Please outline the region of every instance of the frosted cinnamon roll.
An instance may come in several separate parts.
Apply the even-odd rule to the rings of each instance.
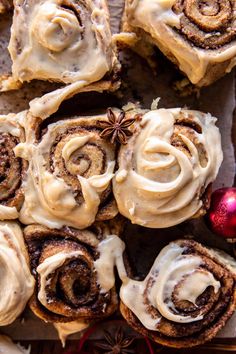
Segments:
[[[190,81],[200,87],[208,85],[218,79],[226,73],[230,72],[236,63],[236,3],[232,0],[221,1],[217,0],[208,1],[194,0],[126,0],[123,31],[136,34],[133,38],[136,46],[143,41],[157,47],[187,75]],[[128,35],[127,39],[130,40]]]
[[[78,321],[81,321],[82,329],[86,323],[103,318],[112,314],[117,309],[117,300],[116,291],[113,283],[108,291],[102,291],[95,266],[96,261],[100,259],[99,244],[109,238],[109,230],[105,225],[104,228],[94,226],[90,229],[80,231],[67,227],[59,230],[55,229],[49,229],[43,226],[37,225],[30,225],[25,230],[25,237],[28,247],[31,263],[31,268],[36,280],[36,290],[30,302],[30,306],[33,312],[39,317],[47,322],[60,323],[65,323],[75,321],[73,327],[79,325]],[[62,327],[57,325],[59,330],[63,329]],[[106,279],[110,284],[110,278]]]
[[[193,240],[179,240],[171,243],[162,250],[156,259],[147,277],[142,281],[127,279],[123,283],[120,293],[121,301],[121,311],[124,317],[135,330],[161,344],[177,348],[190,347],[201,344],[213,338],[234,312],[236,307],[236,263],[234,259],[224,253],[220,254],[206,248]]]
[[[0,116],[0,190],[0,220],[9,219],[16,219],[18,216],[18,212],[23,202],[22,177],[26,167],[26,162],[20,158],[15,156],[14,149],[19,143],[24,141],[24,133],[17,121],[16,115],[12,114]]]
[[[0,272],[1,276],[0,283],[0,326],[5,326],[12,323],[23,311],[34,290],[34,279],[30,272],[28,255],[23,236],[20,226],[18,224],[11,222],[0,222]]]
[[[222,154],[220,133],[215,125],[216,119],[209,114],[176,108],[178,109],[162,109],[143,112],[143,117],[136,130],[126,145],[121,146],[118,158],[118,169],[113,180],[113,191],[120,213],[136,224],[151,228],[163,228],[176,225],[190,218],[203,215],[208,207],[209,201],[209,186],[215,179],[222,161]],[[135,115],[132,111],[126,115]]]
[[[15,81],[28,82],[34,79],[43,80],[54,81],[66,84],[70,84],[75,83],[69,88],[67,87],[63,90],[69,95],[68,91],[79,92],[83,87],[87,87],[91,84],[96,83],[98,84],[91,87],[91,90],[103,90],[103,85],[98,83],[103,78],[109,82],[108,89],[112,89],[113,73],[115,76],[119,67],[110,29],[108,8],[105,0],[25,0],[16,0],[14,3],[14,13],[9,46],[8,48],[13,62],[12,69],[12,76]],[[4,84],[5,90],[15,88],[10,78],[8,87]]]
[[[0,353],[7,354],[30,354],[30,347],[27,349],[23,348],[22,346],[18,344],[14,344],[10,338],[4,335],[0,335]]]
[[[114,175],[115,161],[115,145],[100,137],[101,130],[98,125],[98,121],[107,120],[107,115],[88,117],[76,117],[58,121],[53,123],[32,118],[28,114],[26,118],[27,125],[26,143],[18,145],[15,151],[17,155],[27,160],[29,164],[24,185],[25,200],[20,213],[20,221],[25,224],[39,223],[50,228],[60,228],[65,225],[83,229],[92,224],[95,220],[100,221],[111,219],[118,213],[117,207],[113,197],[111,181]]]

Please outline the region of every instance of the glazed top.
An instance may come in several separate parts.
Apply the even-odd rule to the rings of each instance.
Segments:
[[[204,114],[200,112],[177,109],[160,109],[146,112],[142,119],[140,129],[129,140],[127,145],[122,146],[118,158],[119,168],[113,181],[113,189],[120,213],[130,219],[132,223],[153,228],[160,228],[169,227],[180,223],[189,218],[193,217],[203,206],[201,196],[204,190],[216,177],[223,158],[221,146],[221,139],[219,131],[215,125],[216,119],[209,114]],[[185,120],[190,120],[190,124],[198,124],[198,131],[183,125]],[[181,117],[183,123],[179,123],[177,132],[175,127]]]
[[[14,4],[15,9],[11,31],[11,37],[9,45],[9,50],[13,63],[12,72],[15,79],[22,81],[29,81],[33,79],[52,80],[67,83],[71,83],[82,80],[88,83],[100,80],[112,67],[116,59],[113,48],[108,16],[107,6],[105,0],[89,0],[80,2],[74,1],[48,0],[16,0]]]

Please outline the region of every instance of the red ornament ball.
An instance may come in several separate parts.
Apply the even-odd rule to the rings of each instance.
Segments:
[[[231,239],[235,238],[236,243],[236,188],[223,188],[215,191],[212,195],[210,208],[207,216],[210,227],[212,231],[224,237],[224,238]]]

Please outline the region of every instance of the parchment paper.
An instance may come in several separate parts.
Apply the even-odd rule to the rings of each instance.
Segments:
[[[193,109],[198,109],[212,114],[218,117],[218,125],[221,131],[224,154],[224,160],[214,188],[233,185],[235,171],[235,164],[233,148],[231,141],[231,136],[233,113],[235,106],[235,92],[234,71],[210,87],[202,89],[198,97],[194,95],[184,98],[179,97],[173,89],[173,81],[182,78],[178,70],[159,53],[158,58],[158,74],[156,78],[144,60],[128,50],[121,53],[121,59],[123,66],[122,74],[123,84],[118,93],[112,95],[108,94],[81,94],[66,102],[62,106],[62,110],[69,112],[73,110],[78,112],[89,109],[90,111],[111,106],[117,106],[121,107],[129,101],[138,102],[145,108],[150,108],[152,101],[157,97],[161,98],[159,107],[187,107]],[[194,235],[196,239],[209,245],[230,251],[229,245],[211,233],[208,229],[204,221],[200,220],[186,222],[176,227],[160,230],[150,230],[137,226],[129,225],[125,233],[125,238],[127,245],[127,251],[134,269],[137,275],[144,277],[150,268],[160,249],[170,241],[188,234]],[[10,326],[0,329],[5,333],[17,340],[50,339],[57,339],[56,331],[53,327],[40,321],[27,309],[21,318]],[[27,108],[30,100],[59,86],[58,85],[35,81],[25,85],[18,91],[0,94],[0,114],[11,112],[18,112]],[[0,75],[10,71],[11,62],[7,50],[11,17],[1,16],[0,21]],[[110,0],[111,20],[112,29],[114,33],[118,32],[123,6],[123,0]],[[236,314],[217,337],[236,338]],[[71,338],[78,338],[77,334]]]

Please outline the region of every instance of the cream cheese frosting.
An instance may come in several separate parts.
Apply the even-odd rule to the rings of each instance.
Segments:
[[[179,67],[188,77],[193,84],[200,84],[204,81],[204,77],[207,73],[209,65],[223,64],[225,73],[230,72],[235,64],[236,46],[235,34],[236,34],[235,2],[227,0],[227,6],[232,10],[232,15],[228,15],[230,20],[233,19],[229,26],[229,31],[234,31],[234,38],[231,43],[227,43],[221,47],[213,49],[206,48],[206,49],[193,45],[180,30],[183,25],[183,30],[186,30],[186,24],[181,25],[181,17],[183,13],[174,12],[173,7],[176,3],[180,3],[179,1],[169,0],[126,0],[126,22],[134,28],[140,28],[150,35],[152,40],[167,56],[174,57]],[[217,10],[221,16],[224,10],[222,4],[216,1],[208,2],[202,10],[197,0],[193,3],[188,0],[184,2],[184,6],[189,6],[192,12],[195,11],[192,17],[197,16],[203,24],[199,26],[199,31],[206,26],[212,25],[214,30],[208,33],[204,33],[204,38],[208,38],[212,36],[220,36],[223,22],[219,20],[219,26],[217,27],[214,21],[216,17]],[[197,19],[193,21],[193,26],[197,26]],[[189,31],[194,33],[195,28]],[[210,16],[212,14],[216,15]]]
[[[119,237],[115,235],[110,235],[104,240],[100,242],[98,246],[99,258],[94,262],[94,266],[97,273],[98,280],[97,281],[101,289],[102,293],[105,293],[111,289],[112,289],[115,284],[114,266],[116,266],[118,270],[121,279],[126,279],[127,275],[123,261],[123,253],[125,249],[125,245],[123,241]]]
[[[11,222],[0,222],[0,272],[1,276],[0,299],[0,325],[3,326],[10,324],[21,314],[25,307],[34,290],[34,279],[30,272],[28,264],[28,256],[24,242],[23,235],[20,227],[18,224]]]
[[[65,225],[83,229],[91,225],[95,220],[101,202],[100,197],[110,187],[114,172],[115,163],[114,158],[114,151],[111,150],[109,143],[103,141],[98,137],[98,133],[94,133],[93,129],[83,130],[82,126],[79,130],[80,122],[86,123],[89,126],[92,120],[89,118],[75,118],[50,124],[46,133],[40,142],[36,143],[35,132],[29,128],[26,137],[26,143],[18,145],[15,149],[15,154],[29,161],[29,166],[26,179],[23,184],[25,199],[23,206],[20,212],[20,221],[26,224],[30,224],[35,222],[46,226],[50,228],[60,228]],[[73,179],[80,187],[83,200],[81,202],[76,199],[75,191],[68,180],[65,179],[65,175],[60,175],[62,163],[68,175],[73,177]],[[53,150],[55,142],[58,136],[62,138],[54,152]],[[94,116],[93,121],[100,119],[100,116]],[[101,146],[98,146],[99,139]],[[63,146],[61,153],[60,146]],[[95,149],[94,158],[92,155]],[[104,163],[105,168],[101,167]],[[86,173],[89,174],[86,178]],[[74,128],[78,129],[73,131]]]
[[[202,209],[203,203],[201,199],[201,194],[208,185],[215,180],[223,158],[222,154],[220,133],[215,125],[216,119],[209,114],[205,114],[195,111],[176,109],[158,109],[144,114],[139,131],[132,136],[127,145],[121,147],[118,160],[119,168],[113,180],[113,192],[121,214],[130,219],[132,223],[152,228],[164,228],[178,224],[192,217]],[[194,130],[188,131],[189,127],[181,129],[181,121],[179,131],[175,133],[175,125],[179,117],[188,119],[190,115],[192,122],[200,127],[201,133]],[[172,142],[174,134],[179,138],[184,151],[179,146],[179,141],[176,146]],[[204,150],[206,161],[202,161],[202,154]]]
[[[57,332],[63,346],[64,348],[65,346],[65,345],[67,337],[71,335],[82,331],[88,328],[89,324],[81,320],[82,321],[74,321],[66,323],[54,323],[54,327],[56,328]]]
[[[31,348],[30,350],[30,346],[27,350],[18,344],[14,344],[10,338],[4,335],[0,335],[0,354],[30,354]]]
[[[112,41],[109,23],[107,6],[105,0],[89,0],[81,2],[74,1],[48,0],[16,0],[14,3],[15,9],[11,31],[11,37],[9,45],[9,50],[13,63],[12,69],[14,80],[27,81],[31,81],[32,79],[53,80],[69,84],[74,82],[83,81],[87,84],[100,80],[107,72],[111,70],[116,59]]]

